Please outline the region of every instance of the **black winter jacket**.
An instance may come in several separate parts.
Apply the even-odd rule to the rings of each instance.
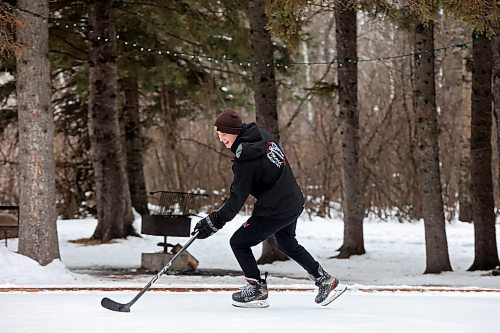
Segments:
[[[242,207],[249,195],[257,198],[252,215],[275,219],[286,218],[299,215],[303,209],[304,203],[304,198],[291,169],[281,149],[273,136],[266,131],[257,127],[255,123],[243,124],[243,128],[231,148],[235,156],[232,167],[233,173],[233,179],[230,190],[230,195],[218,211],[211,214],[216,225],[221,226],[233,219]]]

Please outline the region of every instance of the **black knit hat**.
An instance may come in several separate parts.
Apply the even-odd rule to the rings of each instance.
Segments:
[[[226,109],[219,115],[214,124],[216,131],[219,131],[223,133],[234,134],[239,134],[241,130],[242,126],[242,121],[240,117],[234,110],[230,109]]]

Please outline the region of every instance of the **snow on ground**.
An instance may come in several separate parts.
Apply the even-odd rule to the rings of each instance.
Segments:
[[[0,333],[36,332],[47,333],[111,332],[134,333],[140,331],[153,332],[299,332],[324,330],[340,332],[452,332],[489,331],[500,326],[500,278],[484,272],[466,272],[467,268],[472,264],[474,251],[472,225],[456,222],[447,225],[448,241],[453,272],[436,275],[422,275],[425,267],[424,223],[390,223],[368,220],[365,224],[365,243],[367,254],[346,260],[330,259],[342,242],[343,226],[340,221],[315,218],[311,221],[303,217],[299,223],[297,231],[299,241],[331,272],[349,286],[349,290],[340,298],[327,307],[315,305],[313,286],[299,266],[291,261],[262,265],[260,270],[269,272],[270,309],[241,309],[230,306],[231,292],[166,292],[153,289],[143,295],[132,308],[131,313],[116,313],[102,308],[99,303],[103,297],[109,297],[118,302],[128,303],[154,276],[141,274],[113,275],[98,274],[101,270],[120,269],[135,270],[141,266],[141,254],[160,251],[156,244],[163,239],[156,236],[132,237],[109,244],[88,246],[67,241],[91,236],[97,222],[93,219],[57,221],[61,259],[43,267],[29,258],[17,254],[17,240],[9,240],[8,249],[0,245]],[[200,261],[199,270],[217,269],[240,270],[229,248],[229,238],[247,217],[241,215],[210,239],[194,241],[188,251]],[[152,287],[200,288],[236,288],[242,284],[241,276],[218,276],[164,275]],[[372,285],[382,290],[386,286],[395,290],[409,286],[410,290],[424,289],[424,292],[366,292]],[[82,291],[59,291],[25,292],[31,287],[78,288]],[[96,287],[129,288],[118,291],[90,290]],[[170,243],[185,243],[187,238],[168,237]],[[453,291],[433,292],[431,286],[445,287]],[[259,246],[254,251],[258,257],[261,250]],[[284,288],[289,290],[281,293],[275,288]],[[21,291],[8,291],[10,288],[21,288]],[[496,289],[498,292],[487,292],[483,289]],[[135,226],[140,230],[140,218]]]
[[[374,219],[368,219],[364,226],[364,233],[366,254],[346,260],[330,259],[342,244],[343,224],[339,219],[330,220],[319,218],[310,219],[303,217],[298,222],[297,237],[302,245],[312,253],[323,266],[345,283],[352,286],[440,286],[453,287],[500,288],[500,278],[484,272],[466,272],[474,258],[474,233],[472,224],[454,222],[446,225],[451,264],[455,271],[439,274],[423,274],[425,267],[424,227],[422,222],[407,223],[379,222]],[[164,238],[156,236],[132,237],[109,244],[88,246],[67,241],[91,236],[96,224],[94,219],[77,220],[58,220],[58,230],[61,259],[43,268],[27,257],[16,254],[17,240],[9,240],[7,248],[0,246],[0,286],[58,286],[65,285],[110,286],[141,286],[152,277],[137,275],[134,279],[119,279],[78,273],[106,269],[138,269],[141,265],[141,253],[158,252],[161,248],[155,245]],[[229,240],[233,233],[249,216],[238,215],[233,221],[227,224],[225,228],[206,240],[196,240],[187,250],[199,260],[199,270],[220,269],[239,271],[239,267],[230,249]],[[302,285],[311,287],[306,274],[299,265],[290,260],[261,266],[261,270],[270,272],[269,284]],[[227,276],[218,277],[165,275],[154,286],[197,286],[201,285],[236,286],[242,283],[241,277]],[[188,239],[184,237],[168,237],[168,243],[185,243]],[[262,251],[258,245],[253,251],[257,258]],[[136,229],[140,231],[140,217],[135,222]],[[500,232],[497,232],[497,241],[500,245]],[[194,217],[192,227],[197,221]]]

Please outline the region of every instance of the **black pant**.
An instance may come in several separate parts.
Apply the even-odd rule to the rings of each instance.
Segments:
[[[255,246],[274,234],[276,238],[278,247],[280,250],[298,263],[310,274],[317,276],[319,264],[304,247],[300,245],[295,237],[295,233],[297,221],[297,216],[284,219],[271,219],[263,217],[252,216],[249,220],[242,225],[233,235],[230,240],[230,245],[237,260],[244,273],[246,278],[260,279],[260,273],[254,256],[251,247]]]

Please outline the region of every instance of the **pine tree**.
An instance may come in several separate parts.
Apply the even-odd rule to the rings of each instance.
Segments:
[[[279,130],[277,104],[277,92],[274,62],[274,48],[270,34],[266,27],[268,20],[265,11],[266,0],[250,0],[248,3],[248,18],[250,26],[250,39],[251,59],[254,63],[253,69],[253,91],[257,124],[267,130],[279,141]],[[258,261],[259,264],[263,264],[270,263],[277,260],[286,260],[289,258],[280,251],[279,251],[275,237],[272,236],[264,241],[262,254]]]
[[[339,92],[339,115],[342,152],[342,207],[344,215],[344,237],[338,258],[347,258],[353,255],[365,254],[364,244],[363,225],[364,209],[363,200],[362,177],[360,165],[359,114],[357,96],[358,92],[357,77],[357,28],[356,9],[353,4],[342,4],[338,1],[335,5],[336,35],[337,65]]]
[[[491,142],[492,120],[492,57],[492,42],[486,35],[474,33],[473,42],[472,91],[471,158],[471,175],[475,254],[474,261],[469,270],[484,270],[493,269],[500,264],[497,247],[495,225],[494,199],[492,179],[492,147]]]
[[[116,31],[112,4],[112,0],[95,0],[90,3],[89,12],[90,44],[89,55],[89,100],[88,104],[89,116],[89,129],[96,190],[98,224],[92,238],[107,241],[111,239],[124,237],[136,234],[132,226],[133,221],[128,180],[126,172],[126,156],[121,138],[118,113],[118,74],[116,60]]]
[[[16,84],[19,127],[20,191],[20,202],[19,253],[26,255],[44,265],[48,264],[55,259],[59,259],[59,250],[56,223],[55,180],[54,145],[53,146],[54,128],[53,115],[51,105],[50,65],[48,57],[48,23],[49,7],[48,0],[41,1],[21,0],[18,3],[18,14],[22,21],[17,31],[18,42],[21,48],[16,56],[17,64],[17,80]]]
[[[423,206],[423,214],[426,244],[426,268],[425,273],[438,273],[451,270],[447,242],[443,206],[441,180],[440,173],[437,118],[435,85],[434,28],[434,23],[430,21],[424,23],[418,15],[415,20],[414,45],[415,61],[414,77],[413,104],[417,117],[417,135],[419,151],[419,169],[421,184],[421,191]]]

